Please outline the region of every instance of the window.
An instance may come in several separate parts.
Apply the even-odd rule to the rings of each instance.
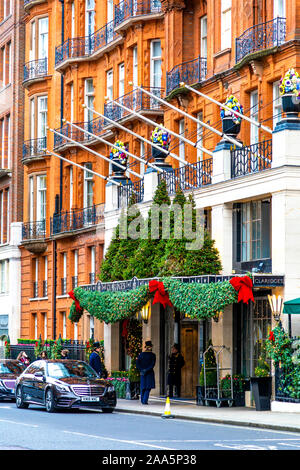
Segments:
[[[179,157],[184,160],[185,160],[185,145],[183,141],[181,139],[179,142]],[[179,122],[179,134],[183,136],[184,136],[185,130],[185,124],[184,119],[181,119]],[[183,163],[179,162],[179,165],[181,166],[185,165]]]
[[[6,126],[7,144],[7,168],[10,168],[11,166],[11,128],[10,115],[7,115],[6,120]]]
[[[279,89],[279,81],[273,83],[273,129],[274,129],[277,123],[281,120],[282,114],[282,103],[280,94]]]
[[[34,178],[31,176],[29,179],[29,221],[33,222],[34,220]]]
[[[235,257],[237,262],[244,262],[270,258],[271,253],[270,242],[270,216],[271,212],[270,205],[271,207],[270,200],[264,200],[260,201],[252,201],[247,203],[235,204],[234,207],[236,221],[236,225],[234,237],[236,240],[236,255]]]
[[[9,290],[8,279],[9,281],[9,260],[1,260],[0,263],[0,294],[7,294]]]
[[[5,189],[0,191],[0,244],[4,244],[8,243],[9,239],[9,230],[10,222],[9,217],[10,219],[9,210],[9,188]]]
[[[37,126],[38,138],[42,138],[46,137],[47,131],[47,96],[38,97],[37,103],[38,105],[38,117]]]
[[[1,79],[0,77],[1,82],[1,86],[4,88],[6,84],[6,48],[4,47],[2,47],[0,52],[1,60]]]
[[[106,85],[107,89],[106,90],[106,94],[109,100],[112,100],[113,98],[113,71],[111,68],[110,70],[106,72]]]
[[[257,89],[250,94],[250,118],[258,123],[259,108],[258,93]],[[259,142],[259,130],[257,126],[251,123],[250,128],[250,145],[255,144]]]
[[[43,59],[48,57],[48,18],[46,17],[44,18],[40,18],[38,21],[38,59]]]
[[[73,264],[74,274],[72,278],[72,287],[73,289],[77,287],[78,285],[78,250],[74,250],[73,253]]]
[[[89,333],[90,338],[94,338],[94,318],[91,314],[89,317],[90,322],[89,320],[90,327],[89,330],[90,330]]]
[[[145,159],[145,155],[144,157],[145,151],[145,145],[143,141],[140,141],[140,157],[144,159]],[[143,175],[144,175],[145,171],[145,164],[146,163],[140,162],[140,174]]]
[[[114,4],[113,0],[107,0],[107,23],[108,23],[113,20],[114,12]]]
[[[85,208],[90,207],[93,205],[93,174],[87,171],[84,171],[84,199],[83,203]],[[92,163],[88,163],[84,164],[84,167],[90,170],[92,170]]]
[[[274,0],[273,11],[273,17],[275,18],[279,17],[282,18],[286,17],[286,11],[285,4],[285,0]]]
[[[200,41],[200,56],[204,58],[208,57],[207,56],[207,16],[205,16],[200,19],[200,36],[201,34]]]
[[[135,88],[138,84],[138,60],[137,47],[136,45],[133,49],[133,88]]]
[[[72,124],[74,120],[74,87],[73,82],[70,86],[70,118]]]
[[[199,146],[203,146],[203,127],[198,121],[197,123],[197,143]],[[201,149],[197,148],[197,161],[203,161],[203,152]],[[201,112],[200,111],[197,115],[197,119],[198,119],[203,122],[203,113]]]
[[[161,65],[161,42],[160,40],[156,40],[151,42],[151,54],[150,75],[150,86],[156,88],[160,88],[161,86],[161,78],[162,74]]]
[[[32,314],[33,323],[34,339],[37,339],[38,337],[38,329],[37,318],[37,314],[35,313]],[[33,372],[31,373],[35,373],[37,370],[38,364],[35,364],[35,367]]]
[[[221,50],[229,48],[231,48],[231,0],[221,0]]]
[[[93,0],[86,0],[85,5],[86,5],[85,24],[85,34],[86,36],[90,36],[94,32],[95,28],[95,1]]]
[[[5,116],[0,120],[0,135],[1,133],[0,140],[1,144],[0,155],[0,165],[1,169],[10,168],[11,164],[11,125],[10,116],[9,114]]]
[[[88,108],[93,109],[94,109],[94,92],[93,79],[86,79],[85,82],[85,103]],[[93,120],[93,113],[92,111],[85,108],[85,121],[89,122]]]
[[[44,333],[43,331],[44,336],[44,340],[48,339],[47,338],[47,315],[46,313],[42,313],[43,324],[44,328]]]
[[[43,289],[43,297],[47,297],[48,293],[48,287],[47,283],[48,273],[48,259],[46,255],[44,258],[44,272]]]
[[[62,258],[62,268],[61,289],[61,294],[64,295],[67,293],[67,254],[65,251],[62,255],[61,260]]]
[[[71,5],[71,38],[74,38],[75,36],[75,1],[73,1]]]
[[[12,50],[11,43],[10,41],[7,45],[7,61],[6,65],[8,74],[8,84],[12,83]]]
[[[89,282],[92,283],[90,284],[95,283],[96,262],[96,249],[93,245],[93,247],[90,247],[90,267]]]
[[[70,195],[69,202],[69,207],[71,211],[73,204],[73,166],[70,166],[69,171],[69,182],[70,192],[69,197]]]
[[[46,219],[46,177],[47,176],[43,175],[41,176],[37,176],[37,206],[36,211],[37,221],[41,221]]]
[[[66,312],[63,312],[61,313],[62,317],[62,337],[65,339],[67,336],[67,327]]]
[[[125,72],[124,63],[123,63],[119,65],[119,97],[123,96],[124,94],[124,78],[125,80],[124,74]]]

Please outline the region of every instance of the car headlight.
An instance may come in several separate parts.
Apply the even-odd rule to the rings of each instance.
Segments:
[[[111,385],[107,387],[107,392],[114,392],[115,390],[114,386],[112,385]]]
[[[58,391],[63,392],[69,392],[70,390],[70,389],[67,385],[59,384],[55,384],[55,388],[56,387]]]

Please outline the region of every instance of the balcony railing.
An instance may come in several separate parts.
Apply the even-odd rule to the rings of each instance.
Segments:
[[[43,137],[41,138],[33,139],[25,141],[23,144],[23,160],[30,158],[38,157],[42,157],[46,154],[45,150],[47,146],[47,137]]]
[[[75,209],[71,211],[67,211],[54,215],[50,220],[51,231],[51,235],[55,235],[64,233],[68,233],[74,231],[86,228],[100,223],[104,221],[104,204],[95,205],[81,209]]]
[[[47,280],[43,280],[43,297],[47,297],[48,295],[48,284]]]
[[[211,184],[212,180],[213,159],[209,158],[198,162],[192,165],[188,165],[166,172],[159,174],[159,180],[164,179],[166,182],[169,195],[170,194],[175,194],[180,187],[184,191],[190,191],[197,188]]]
[[[150,97],[144,93],[140,90],[136,89],[120,97],[115,101],[121,104],[134,111],[140,112],[143,111],[162,111],[162,106],[159,101],[154,98]],[[116,104],[112,103],[109,103],[104,106],[104,115],[113,121],[117,121],[131,115],[131,113],[123,109]],[[150,91],[153,94],[159,98],[161,98],[163,93],[163,89],[159,88],[145,88],[145,89]],[[111,124],[108,121],[104,124],[109,125]]]
[[[236,63],[242,60],[246,55],[263,50],[279,46],[285,42],[286,34],[286,18],[278,17],[274,19],[254,26],[249,28],[238,38],[236,38]]]
[[[56,47],[55,52],[55,66],[58,67],[65,61],[71,59],[80,59],[87,58],[96,53],[120,36],[114,31],[114,22],[112,20],[94,33],[88,36],[72,38],[67,39],[64,43]]]
[[[48,62],[47,58],[43,58],[41,59],[35,60],[28,62],[24,65],[24,82],[29,80],[33,80],[38,78],[42,78],[47,75],[48,71]]]
[[[90,284],[94,284],[96,281],[96,273],[94,272],[90,272],[89,275],[89,280]]]
[[[65,278],[61,278],[61,295],[66,295],[67,293],[67,278],[63,277]]]
[[[268,140],[240,148],[235,149],[231,151],[231,178],[236,178],[236,177],[258,172],[271,168],[272,160],[272,139]]]
[[[180,82],[184,82],[189,85],[203,81],[205,79],[207,72],[207,59],[199,57],[193,60],[185,62],[176,66],[169,72],[167,72],[166,79],[166,91],[167,95],[173,90],[180,86]]]
[[[78,287],[78,276],[72,276],[72,289],[76,289],[74,288]]]
[[[131,198],[134,197],[133,201],[135,202],[133,203],[139,203],[143,201],[144,197],[144,178],[133,183],[124,185],[118,187],[118,206],[119,208],[126,207],[128,206]]]
[[[45,238],[46,234],[46,222],[44,218],[43,220],[31,222],[24,222],[22,226],[22,240],[30,240],[41,239]]]
[[[115,5],[114,14],[114,23],[115,27],[119,26],[123,22],[132,18],[144,15],[148,15],[162,12],[161,11],[161,4],[160,0],[144,0],[140,1],[136,0],[126,0],[121,2],[117,5]]]
[[[103,118],[96,118],[96,119],[89,121],[74,123],[77,126],[82,128],[82,130],[79,130],[68,124],[65,125],[60,128],[56,129],[57,132],[78,142],[83,142],[87,143],[93,140],[93,137],[86,133],[85,130],[95,135],[100,135],[103,131],[104,125],[105,123]],[[60,135],[54,134],[54,147],[56,148],[60,147],[64,145],[73,145],[69,140],[65,139]]]

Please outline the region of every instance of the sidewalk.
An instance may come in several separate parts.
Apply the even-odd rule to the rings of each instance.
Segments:
[[[288,413],[269,411],[256,411],[255,408],[237,407],[231,407],[198,406],[191,401],[182,401],[170,399],[171,409],[171,413],[174,418],[181,419],[185,419],[197,421],[244,426],[263,428],[285,431],[300,432],[300,413]],[[148,405],[142,405],[139,400],[132,400],[118,399],[117,404],[116,411],[122,412],[160,416],[164,414],[165,406],[165,399],[161,398],[150,397]]]

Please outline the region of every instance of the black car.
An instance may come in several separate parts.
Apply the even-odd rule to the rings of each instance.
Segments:
[[[24,371],[24,366],[16,360],[10,359],[4,359],[0,361],[0,399],[6,399],[15,400],[15,386],[17,377]]]
[[[29,365],[17,380],[16,387],[16,406],[19,408],[28,408],[29,404],[43,404],[48,412],[52,412],[59,408],[89,408],[102,409],[103,412],[111,413],[116,405],[116,394],[113,386],[107,381],[100,378],[94,370],[85,361],[71,360],[38,360]]]

